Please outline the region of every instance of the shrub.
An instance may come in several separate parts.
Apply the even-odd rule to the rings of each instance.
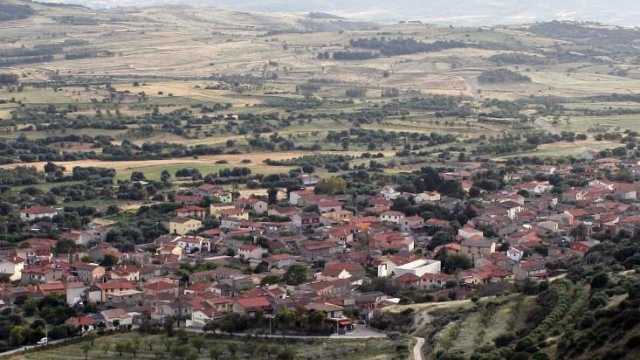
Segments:
[[[495,338],[494,342],[496,347],[498,347],[498,348],[507,346],[512,343],[515,339],[515,336],[510,334],[502,334]]]

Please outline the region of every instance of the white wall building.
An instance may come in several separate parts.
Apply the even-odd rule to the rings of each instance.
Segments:
[[[420,277],[428,273],[432,274],[436,274],[441,272],[441,262],[437,260],[429,259],[421,259],[399,266],[392,270],[394,276],[397,277],[408,273]]]

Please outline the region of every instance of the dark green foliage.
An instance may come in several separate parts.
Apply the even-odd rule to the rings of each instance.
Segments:
[[[497,54],[490,57],[489,56],[489,60],[501,66],[504,65],[543,65],[546,63],[546,59],[544,57],[519,53],[503,53],[501,54]]]
[[[385,331],[407,331],[413,322],[413,310],[409,309],[399,313],[393,313],[385,312],[378,315],[374,317],[371,321],[370,325],[375,328]]]
[[[18,79],[19,79],[18,75],[9,73],[0,73],[0,86],[7,85],[15,85],[18,83]]]
[[[373,59],[379,57],[379,54],[374,52],[358,51],[337,51],[332,54],[333,59],[339,61],[345,61],[364,60]]]
[[[7,3],[2,3],[4,4],[0,4],[0,21],[16,20],[20,19],[24,19],[29,17],[33,15],[34,13],[33,9],[29,6],[25,5],[19,5]]]
[[[303,265],[297,265],[297,264],[289,267],[286,272],[283,276],[283,280],[289,285],[298,285],[303,283],[307,280],[308,272],[308,268]]]
[[[352,40],[350,43],[352,47],[357,48],[376,50],[386,56],[393,56],[427,52],[435,52],[449,49],[470,47],[467,43],[456,41],[437,41],[430,43],[425,43],[411,38],[401,39],[387,39],[383,37],[381,38],[374,38],[368,39],[364,38]]]
[[[523,82],[531,82],[531,78],[529,77],[507,69],[498,69],[494,70],[487,70],[482,72],[478,78],[478,82],[486,84],[514,83]]]

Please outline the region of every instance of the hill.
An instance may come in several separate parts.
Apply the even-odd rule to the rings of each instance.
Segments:
[[[480,299],[428,305],[416,304],[389,308],[388,318],[398,323],[403,316],[413,318],[403,330],[427,339],[427,344],[424,348],[427,358],[441,359],[636,359],[640,354],[640,299],[639,276],[634,271],[615,275],[594,275],[585,282],[574,283],[564,280],[525,287],[522,293]]]
[[[385,21],[412,20],[420,20],[428,22],[474,25],[507,24],[554,20],[588,20],[630,26],[637,26],[637,17],[640,13],[640,4],[632,0],[616,0],[605,3],[597,0],[569,0],[553,1],[549,0],[533,1],[511,0],[490,2],[478,0],[464,0],[457,2],[455,7],[450,6],[450,2],[441,0],[430,1],[402,0],[391,2],[379,0],[315,1],[294,2],[279,0],[258,1],[252,0],[235,1],[223,0],[202,0],[185,2],[181,0],[49,0],[83,4],[96,7],[135,6],[143,6],[165,4],[182,4],[212,6],[250,11],[287,12],[302,12],[323,11],[356,18]]]

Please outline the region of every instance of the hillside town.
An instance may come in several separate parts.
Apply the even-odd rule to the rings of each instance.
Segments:
[[[225,186],[205,182],[182,188],[168,201],[174,208],[158,226],[165,230],[151,242],[126,249],[114,247],[109,241],[117,220],[97,217],[77,228],[51,230],[62,209],[34,205],[17,210],[33,236],[1,251],[0,272],[4,280],[0,289],[2,307],[25,306],[37,300],[60,296],[68,309],[53,317],[54,324],[78,332],[172,324],[186,328],[240,332],[345,335],[371,326],[380,310],[389,305],[429,301],[445,301],[497,294],[517,284],[533,283],[566,273],[566,265],[588,253],[602,237],[635,236],[640,220],[637,181],[609,180],[625,172],[635,179],[640,171],[640,163],[609,158],[570,163],[514,166],[489,162],[461,162],[435,173],[438,181],[449,182],[462,189],[462,196],[453,197],[433,189],[417,193],[403,191],[410,186],[390,183],[369,194],[347,195],[343,190],[331,195],[317,190],[327,180],[304,174],[298,190],[274,189],[266,196],[240,196]],[[263,319],[274,319],[280,326],[267,326]],[[282,325],[288,314],[299,320]],[[313,323],[305,327],[300,324],[302,316]],[[58,237],[38,235],[47,232]]]

